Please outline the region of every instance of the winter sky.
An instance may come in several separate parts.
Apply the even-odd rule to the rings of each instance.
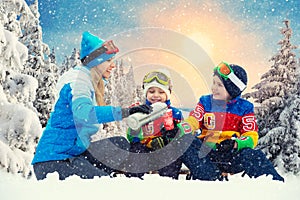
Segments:
[[[223,60],[243,66],[248,72],[249,79],[248,91],[258,82],[262,73],[269,69],[272,64],[269,60],[277,51],[279,47],[276,43],[284,37],[280,34],[280,28],[284,27],[283,20],[289,19],[294,33],[292,40],[293,45],[299,45],[300,37],[300,25],[298,21],[300,16],[300,0],[183,0],[152,0],[148,1],[132,0],[88,0],[78,1],[56,0],[39,0],[40,21],[43,31],[43,41],[56,51],[58,64],[62,61],[65,55],[69,56],[74,48],[80,49],[80,40],[82,31],[89,31],[105,39],[113,39],[120,48],[120,56],[128,58],[135,68],[136,76],[141,77],[147,66],[167,67],[172,69],[172,76],[186,88],[185,84],[191,87],[186,92],[193,91],[196,99],[205,92],[209,91],[211,72],[214,66]],[[190,44],[190,39],[197,47]],[[30,3],[35,0],[25,0]],[[174,95],[179,94],[175,91]]]

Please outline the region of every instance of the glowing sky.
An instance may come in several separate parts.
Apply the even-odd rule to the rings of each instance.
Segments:
[[[173,71],[172,75],[177,77],[176,81],[183,77],[190,89],[186,89],[182,85],[175,87],[175,96],[179,96],[179,91],[194,92],[188,100],[193,103],[201,95],[209,91],[209,81],[206,75],[217,64],[222,60],[243,66],[248,71],[249,81],[247,92],[254,84],[258,82],[260,77],[272,65],[269,60],[277,51],[279,47],[277,43],[282,37],[279,29],[285,25],[281,22],[285,19],[289,19],[294,33],[292,40],[293,44],[298,45],[297,41],[300,41],[300,26],[299,22],[300,12],[300,0],[182,0],[167,0],[163,1],[153,0],[149,1],[133,0],[111,0],[107,1],[99,0],[70,1],[64,0],[39,0],[40,19],[43,30],[43,41],[51,47],[55,47],[58,61],[62,60],[65,55],[70,55],[74,47],[79,49],[81,33],[87,30],[105,39],[115,38],[115,43],[121,46],[120,50],[123,55],[137,43],[145,48],[130,54],[138,78],[145,72],[137,66],[144,67],[149,66],[166,67]],[[159,32],[166,30],[175,31],[169,35],[157,36],[146,31],[143,35],[135,36],[131,30],[150,28],[160,28]],[[191,39],[200,47],[190,49],[185,41]],[[171,41],[172,45],[165,48],[163,40]],[[207,53],[208,58],[203,54],[198,53],[201,48]],[[206,61],[209,57],[210,61],[200,63],[202,59]],[[198,62],[193,58],[198,55]],[[176,32],[182,35],[177,37]],[[186,105],[185,101],[179,103]],[[185,83],[181,79],[179,83]],[[195,67],[199,70],[193,71]]]

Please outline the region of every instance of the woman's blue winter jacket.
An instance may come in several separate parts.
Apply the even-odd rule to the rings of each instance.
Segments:
[[[95,94],[90,74],[90,70],[83,66],[79,66],[71,69],[63,75],[62,75],[57,84],[57,88],[59,93],[46,126],[40,139],[33,159],[32,164],[54,160],[63,160],[77,156],[84,152],[89,146],[91,138],[90,137],[98,131],[98,124],[122,120],[121,107],[105,106],[96,106]]]

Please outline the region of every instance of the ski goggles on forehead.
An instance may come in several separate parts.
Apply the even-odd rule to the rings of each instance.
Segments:
[[[163,85],[170,85],[170,78],[164,74],[160,72],[152,72],[148,73],[145,77],[144,76],[143,83],[149,83],[153,81],[155,80],[153,79],[156,79],[158,83],[162,84]]]
[[[101,48],[102,48],[106,51],[103,51],[107,54],[113,54],[119,52],[119,50],[114,44],[112,40],[111,40],[104,42],[104,43]]]
[[[115,46],[112,40],[107,40],[109,41],[105,41],[100,48],[99,48],[94,51],[89,55],[82,59],[83,64],[87,64],[88,63],[99,56],[104,53],[109,54],[114,54],[118,52],[119,52],[119,51],[118,47]]]
[[[216,70],[220,76],[226,80],[228,79],[231,80],[242,92],[246,87],[246,85],[235,75],[233,70],[228,63],[224,62],[222,62],[217,66],[216,66],[214,70]]]

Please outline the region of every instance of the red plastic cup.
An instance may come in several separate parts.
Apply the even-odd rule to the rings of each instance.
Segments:
[[[173,117],[172,113],[172,109],[168,109],[164,116],[163,115],[164,121],[164,126],[166,130],[170,130],[174,129]]]

